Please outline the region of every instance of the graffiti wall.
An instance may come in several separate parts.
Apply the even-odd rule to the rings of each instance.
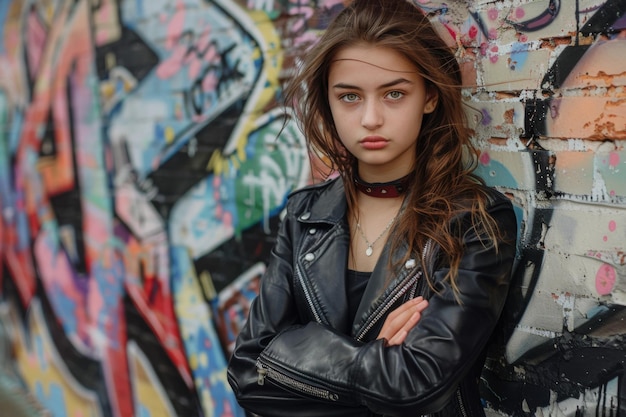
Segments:
[[[0,323],[0,375],[30,394],[52,417],[244,416],[226,383],[225,368],[234,340],[254,297],[289,191],[316,180],[302,136],[278,98],[303,54],[345,2],[338,0],[1,0],[0,5]],[[626,0],[414,0],[437,25],[464,67],[468,112],[481,153],[479,171],[489,184],[511,196],[518,214],[520,237],[514,284],[502,323],[494,339],[481,386],[486,409],[495,416],[626,416]]]

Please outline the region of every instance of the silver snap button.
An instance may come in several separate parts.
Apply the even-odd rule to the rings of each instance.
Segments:
[[[309,212],[302,214],[300,217],[301,220],[307,220],[309,219],[311,215],[310,212]]]
[[[414,259],[410,259],[405,262],[405,269],[411,269],[415,267],[416,265],[416,260]]]
[[[310,229],[309,230],[309,234],[313,235],[314,234],[316,233],[316,229],[314,228]]]
[[[304,258],[306,261],[310,261],[309,262],[314,260],[315,259],[315,255],[312,253],[307,253]]]

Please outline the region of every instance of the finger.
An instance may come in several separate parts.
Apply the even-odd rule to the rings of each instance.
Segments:
[[[388,348],[390,346],[394,346],[399,345],[403,343],[406,337],[407,333],[407,332],[403,330],[399,332],[395,335],[395,336],[388,340],[387,344]]]
[[[392,320],[397,316],[407,312],[416,306],[421,302],[425,300],[422,298],[424,297],[420,296],[418,297],[410,300],[404,303],[397,308],[388,315],[388,317],[392,319]]]
[[[404,342],[410,330],[418,323],[422,315],[418,312],[414,312],[414,313],[401,329],[398,330],[393,336],[389,338],[387,345],[390,346],[398,345]]]
[[[422,300],[416,304],[414,308],[416,309],[414,310],[421,312],[425,310],[429,304],[427,300]]]
[[[400,312],[393,317],[392,318],[391,313],[386,319],[379,333],[378,339],[384,337],[389,339],[399,331],[411,317],[415,313],[415,309],[411,310],[407,310]]]
[[[428,305],[428,302],[421,297],[410,301],[404,304],[390,314],[386,319],[378,335],[377,339],[383,338],[390,339],[401,329],[404,327],[407,321],[411,320],[412,316],[415,312],[421,313]],[[416,322],[411,322],[411,324],[405,328],[406,330],[411,329]],[[418,320],[420,316],[417,316]]]
[[[389,330],[398,329],[403,326],[406,321],[410,319],[414,312],[418,312],[420,313],[425,310],[428,305],[428,301],[421,299],[416,299],[416,302],[406,303],[400,307],[387,317],[383,325],[383,329]]]

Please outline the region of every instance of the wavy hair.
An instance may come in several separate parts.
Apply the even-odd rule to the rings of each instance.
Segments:
[[[305,54],[301,67],[285,90],[285,104],[293,107],[298,121],[313,155],[322,154],[331,172],[337,171],[343,178],[347,194],[349,215],[356,213],[356,189],[352,180],[356,166],[356,158],[347,151],[339,139],[330,109],[328,95],[328,75],[332,60],[340,49],[357,44],[366,44],[393,49],[411,61],[425,80],[427,87],[437,92],[438,100],[434,112],[424,115],[416,149],[413,175],[403,211],[397,221],[393,234],[408,241],[409,251],[401,257],[396,266],[400,265],[413,254],[421,254],[428,240],[433,240],[439,247],[439,255],[445,257],[450,266],[447,278],[457,290],[455,280],[463,251],[462,237],[450,220],[458,214],[469,211],[473,225],[484,239],[486,245],[496,244],[497,227],[486,211],[486,196],[479,185],[483,182],[474,173],[477,152],[471,143],[462,96],[462,78],[460,68],[453,51],[443,40],[421,10],[406,0],[355,0],[337,15],[314,46]],[[397,250],[401,239],[393,238],[392,251]]]

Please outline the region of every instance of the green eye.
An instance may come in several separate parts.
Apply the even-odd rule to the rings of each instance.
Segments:
[[[396,100],[401,98],[405,95],[402,92],[398,91],[390,91],[387,96],[391,99],[392,99]]]
[[[340,100],[350,103],[357,101],[359,99],[358,95],[357,95],[353,93],[349,93],[340,97]]]

